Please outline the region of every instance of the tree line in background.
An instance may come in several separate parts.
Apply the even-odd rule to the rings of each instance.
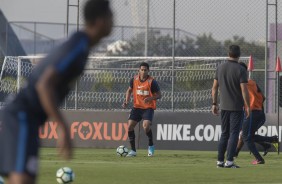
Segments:
[[[254,42],[250,42],[246,41],[244,37],[237,36],[233,36],[233,39],[228,39],[222,42],[217,40],[213,37],[211,33],[207,34],[205,33],[200,35],[195,38],[193,38],[186,36],[184,38],[180,39],[175,42],[175,56],[181,57],[186,56],[209,56],[213,57],[220,56],[227,56],[228,46],[232,44],[238,44],[241,48],[242,56],[247,56],[252,55],[256,59],[263,61],[265,58],[265,46]],[[169,34],[165,35],[161,35],[158,31],[153,30],[149,32],[148,51],[147,56],[172,56],[173,40],[172,36]],[[113,52],[108,52],[108,55],[113,56],[144,56],[145,41],[145,33],[140,33],[125,44],[121,46],[123,48],[118,49]]]

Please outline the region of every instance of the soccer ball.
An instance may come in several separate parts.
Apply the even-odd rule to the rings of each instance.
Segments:
[[[0,184],[4,184],[4,180],[0,175]]]
[[[127,147],[123,145],[122,145],[118,147],[116,151],[117,155],[121,157],[125,157],[127,155],[129,151]]]
[[[71,168],[67,167],[64,167],[60,168],[58,171],[57,169],[56,177],[57,181],[59,184],[63,184],[70,183],[74,181],[74,177],[75,177],[74,173]]]

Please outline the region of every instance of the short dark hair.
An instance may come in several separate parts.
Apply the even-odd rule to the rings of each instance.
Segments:
[[[149,69],[149,64],[145,62],[142,62],[139,66],[140,69],[142,65],[143,66],[147,67],[148,71]]]
[[[232,58],[239,58],[241,54],[240,47],[237,45],[230,45],[229,48],[229,56]]]
[[[112,14],[112,12],[110,8],[110,4],[108,0],[88,0],[84,5],[84,19],[86,23],[92,22],[96,20],[98,17],[102,17],[111,16]]]
[[[239,64],[245,68],[247,71],[247,65],[243,62],[239,62]]]

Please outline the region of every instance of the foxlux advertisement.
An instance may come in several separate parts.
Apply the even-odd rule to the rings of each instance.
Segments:
[[[155,112],[152,128],[154,138],[154,142],[156,149],[176,150],[217,150],[217,146],[219,141],[221,132],[220,117],[207,113],[172,112]],[[129,112],[96,112],[74,111],[66,111],[64,114],[69,123],[70,135],[75,147],[111,148],[114,148],[120,145],[125,145],[129,147],[127,132],[128,125],[127,120]],[[59,136],[58,125],[56,122],[48,121],[39,129],[39,136],[43,147],[54,147]],[[258,130],[258,134],[268,136],[278,135],[277,123],[277,119],[275,115],[267,115],[267,123]],[[148,140],[141,123],[140,126],[135,126],[136,144],[138,148],[146,149],[148,144]],[[279,131],[281,136],[282,126],[280,126]]]

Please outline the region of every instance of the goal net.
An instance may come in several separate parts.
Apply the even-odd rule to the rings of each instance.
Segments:
[[[162,94],[162,98],[157,102],[157,110],[176,111],[186,111],[197,112],[210,111],[211,103],[211,89],[216,67],[223,62],[227,61],[227,57],[174,57],[174,61],[172,57],[89,57],[88,62],[83,75],[78,80],[76,86],[69,94],[60,108],[67,109],[92,110],[112,110],[119,111],[123,110],[121,107],[125,97],[125,93],[129,86],[129,82],[132,77],[138,73],[139,64],[142,62],[148,62],[150,66],[150,75],[154,77],[159,84]],[[0,79],[0,102],[3,107],[5,99],[8,95],[17,93],[23,85],[35,66],[44,56],[23,56],[15,57],[7,56],[3,62]],[[240,60],[247,63],[250,57],[242,57]]]

